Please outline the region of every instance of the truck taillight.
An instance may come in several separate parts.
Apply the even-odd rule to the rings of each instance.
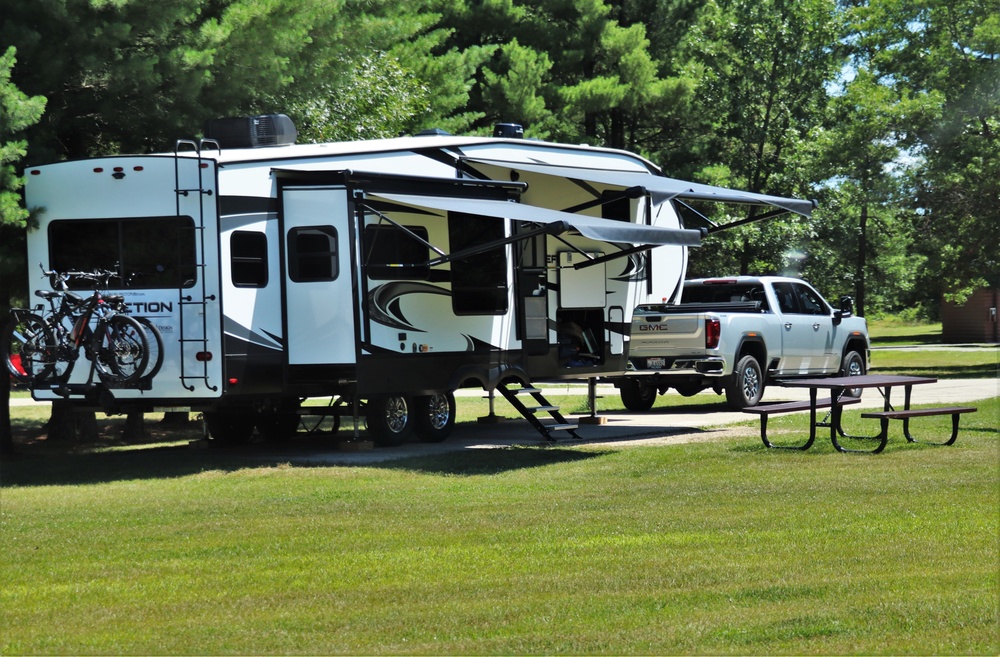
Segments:
[[[719,346],[721,331],[721,327],[720,320],[716,318],[707,318],[705,326],[705,343],[706,349],[714,349]]]

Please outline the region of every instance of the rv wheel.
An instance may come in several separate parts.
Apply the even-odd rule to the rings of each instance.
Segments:
[[[402,444],[408,439],[413,428],[412,415],[409,400],[403,395],[388,395],[370,398],[367,404],[366,417],[366,425],[375,443],[384,446],[393,446]]]
[[[447,393],[429,396],[421,396],[414,399],[414,429],[420,441],[430,443],[444,441],[453,430],[455,421],[455,399],[451,391]]]
[[[246,409],[236,410],[205,412],[204,419],[209,432],[213,439],[221,445],[236,445],[248,442],[253,432],[255,423],[255,414]]]

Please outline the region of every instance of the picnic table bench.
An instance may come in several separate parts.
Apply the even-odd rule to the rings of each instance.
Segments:
[[[908,442],[928,442],[918,440],[911,435],[909,425],[911,418],[944,415],[952,415],[952,432],[948,441],[928,444],[951,445],[957,438],[960,414],[978,411],[973,407],[951,406],[947,407],[914,409],[910,408],[912,389],[914,385],[931,384],[936,382],[935,378],[891,375],[861,375],[863,376],[789,380],[778,382],[782,386],[808,388],[810,396],[809,402],[795,402],[743,409],[745,412],[759,414],[761,418],[761,437],[765,445],[770,448],[786,446],[775,445],[768,440],[766,433],[767,417],[771,414],[810,409],[810,437],[802,446],[792,446],[787,448],[804,450],[809,448],[815,440],[817,426],[829,427],[832,445],[840,452],[880,453],[887,444],[889,420],[903,420],[903,431]],[[860,397],[847,395],[847,390],[862,390],[868,388],[878,388],[884,399],[883,411],[862,412],[862,418],[880,419],[880,433],[874,436],[854,436],[845,433],[842,427],[842,410],[845,405],[860,402]],[[848,449],[838,441],[838,437],[876,441],[873,449]],[[904,387],[904,407],[900,410],[894,409],[890,400],[892,387]],[[830,407],[830,421],[816,422],[816,409]],[[818,398],[818,389],[830,389],[830,398]]]

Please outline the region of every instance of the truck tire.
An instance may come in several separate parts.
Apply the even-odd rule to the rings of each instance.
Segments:
[[[635,412],[644,412],[650,410],[654,404],[657,394],[656,388],[633,379],[631,379],[622,383],[620,387],[620,397],[626,409]]]
[[[864,358],[856,351],[851,350],[846,353],[843,359],[840,374],[842,376],[858,376],[866,374],[866,370]],[[860,397],[863,389],[857,388],[845,390],[847,396],[855,398]]]
[[[450,434],[454,428],[456,411],[454,395],[450,392],[428,396],[421,396],[414,398],[413,419],[414,429],[420,442],[435,443],[444,441]]]
[[[371,434],[374,443],[383,446],[399,446],[409,439],[413,429],[413,420],[412,405],[409,399],[402,395],[383,395],[368,399],[365,416],[367,429]]]
[[[746,355],[739,360],[729,383],[726,387],[727,404],[735,410],[756,406],[762,396],[764,389],[764,382],[761,368],[757,360],[751,355]]]

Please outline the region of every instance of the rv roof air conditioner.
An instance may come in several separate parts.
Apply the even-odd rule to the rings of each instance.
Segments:
[[[294,144],[297,137],[297,131],[291,119],[283,114],[267,114],[258,116],[225,118],[209,120],[205,126],[205,138],[217,140],[221,148],[253,148]]]
[[[493,137],[500,138],[522,139],[524,135],[523,127],[519,124],[513,123],[498,123],[494,127]]]

